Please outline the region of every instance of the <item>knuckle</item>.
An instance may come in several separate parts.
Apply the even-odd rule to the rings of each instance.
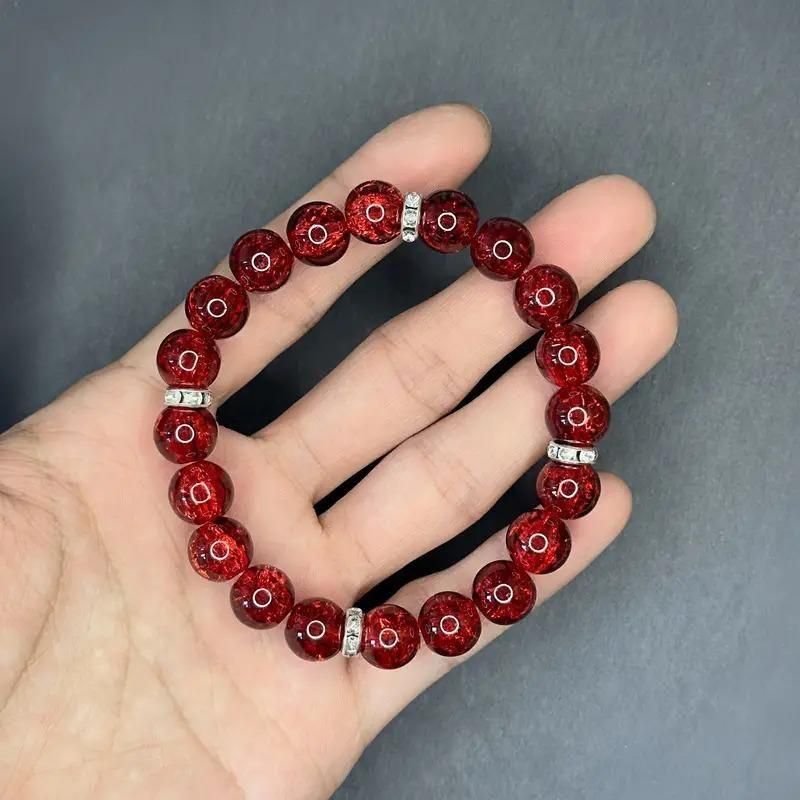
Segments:
[[[275,316],[277,324],[274,329],[279,330],[283,329],[289,331],[292,340],[298,338],[312,329],[322,317],[328,308],[328,304],[303,285],[302,280],[297,280],[294,285],[293,291],[283,293],[275,292],[276,297],[270,297],[270,303],[259,304],[265,314]],[[273,325],[268,327],[273,330]]]
[[[464,528],[486,512],[486,502],[480,481],[469,464],[457,453],[450,449],[440,436],[431,434],[416,437],[407,443],[410,468],[417,471],[435,494],[437,501],[445,505],[454,521]]]
[[[372,335],[369,345],[377,352],[378,359],[383,363],[391,381],[407,399],[427,412],[426,416],[438,416],[453,408],[464,396],[469,388],[467,380],[450,365],[437,351],[434,346],[424,341],[423,337],[408,336],[408,324],[400,317],[376,330]]]

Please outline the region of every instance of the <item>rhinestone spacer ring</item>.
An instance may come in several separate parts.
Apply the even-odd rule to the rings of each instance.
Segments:
[[[551,460],[566,464],[592,464],[596,463],[598,456],[598,452],[596,448],[592,447],[580,447],[555,441],[551,441],[548,445],[547,450],[547,455]]]
[[[346,610],[342,648],[341,651],[343,656],[349,658],[356,656],[360,652],[362,635],[363,621],[364,615],[362,609],[353,607]]]
[[[422,198],[417,192],[411,192],[405,195],[402,213],[402,228],[401,235],[404,242],[410,243],[416,241],[418,237],[418,232],[421,215],[421,208]]]
[[[208,390],[169,388],[165,391],[164,399],[165,405],[173,407],[192,408],[207,408],[211,405],[213,400],[212,393]]]

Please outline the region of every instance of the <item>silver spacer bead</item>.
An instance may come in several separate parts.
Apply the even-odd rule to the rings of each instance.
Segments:
[[[590,447],[580,447],[555,441],[551,441],[548,445],[547,454],[551,460],[566,464],[592,464],[596,463],[598,456],[598,452],[596,448]]]
[[[364,615],[362,610],[358,608],[354,607],[347,609],[345,618],[344,631],[341,654],[348,658],[353,657],[359,654],[361,647],[363,620]]]
[[[213,400],[211,392],[207,390],[172,388],[165,389],[164,401],[167,406],[190,408],[206,408],[210,406]]]
[[[402,216],[402,241],[410,243],[415,241],[418,237],[418,232],[421,215],[421,210],[422,198],[417,192],[411,192],[405,195]]]

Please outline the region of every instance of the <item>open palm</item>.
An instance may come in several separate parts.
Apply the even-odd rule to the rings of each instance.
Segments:
[[[411,699],[455,664],[424,649],[404,669],[385,673],[358,659],[305,663],[290,653],[279,630],[260,632],[241,626],[229,611],[226,586],[202,581],[186,564],[187,527],[170,510],[165,491],[174,468],[156,453],[150,433],[164,395],[153,364],[159,341],[186,322],[177,310],[121,360],[87,379],[0,439],[0,797],[7,798],[325,798],[332,793],[373,736]],[[324,595],[345,608],[373,584],[474,522],[541,454],[548,439],[541,412],[551,390],[527,357],[473,401],[446,417],[490,367],[533,332],[512,313],[511,284],[489,281],[471,270],[444,292],[384,325],[302,400],[253,438],[222,429],[213,459],[231,473],[237,492],[231,514],[249,529],[255,544],[254,563],[275,563],[291,576],[299,598]],[[466,106],[433,107],[400,120],[378,135],[313,191],[312,197],[341,204],[350,187],[370,178],[386,179],[406,191],[426,192],[461,182],[489,148],[489,128],[482,116]],[[648,195],[630,179],[610,175],[579,185],[538,213],[529,223],[537,245],[536,261],[562,264],[585,292],[637,251],[653,232],[654,212]],[[213,388],[217,403],[231,394],[313,324],[342,291],[390,249],[353,242],[343,260],[325,269],[298,265],[286,287],[270,295],[253,295],[250,321],[243,334],[222,342],[223,368]],[[674,341],[676,318],[671,299],[652,283],[626,283],[594,304],[584,315],[600,343],[604,357],[594,383],[613,400],[659,360]],[[575,547],[564,569],[536,580],[540,598],[547,598],[588,564],[622,529],[630,512],[630,496],[622,481],[604,474],[602,497],[592,514],[570,524]],[[447,588],[468,593],[476,568],[506,552],[499,532],[459,565],[405,587],[395,600],[415,613],[429,594]],[[351,475],[388,452],[368,477],[318,519],[313,505]],[[486,623],[479,647],[503,631]],[[287,214],[268,226],[281,231]]]

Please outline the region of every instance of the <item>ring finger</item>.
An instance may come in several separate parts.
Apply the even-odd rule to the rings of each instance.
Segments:
[[[402,565],[442,543],[482,516],[505,490],[543,453],[548,437],[544,421],[544,408],[554,389],[539,373],[532,356],[528,356],[468,405],[402,444],[321,519],[349,556],[342,562],[352,565],[352,578],[361,591],[394,572]],[[668,294],[653,283],[638,281],[625,284],[593,304],[578,320],[594,331],[604,355],[592,383],[613,401],[657,363],[669,349],[675,337],[677,321],[674,305]]]

